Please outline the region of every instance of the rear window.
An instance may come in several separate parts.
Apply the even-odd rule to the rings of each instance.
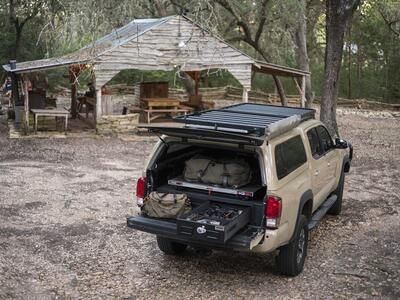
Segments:
[[[280,144],[275,147],[275,155],[277,174],[278,179],[281,179],[288,175],[295,170],[301,166],[306,162],[306,155],[303,143],[300,134]]]

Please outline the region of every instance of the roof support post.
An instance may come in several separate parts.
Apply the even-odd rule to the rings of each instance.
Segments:
[[[102,92],[101,88],[97,88],[99,89],[96,89],[96,97],[95,118],[96,123],[101,118],[102,114]]]
[[[300,95],[300,105],[301,107],[305,107],[305,103],[306,99],[305,95],[306,85],[306,80],[305,76],[301,76],[301,87],[299,84],[297,80],[297,78],[293,77],[292,78],[298,91]]]
[[[248,91],[245,87],[243,88],[242,101],[243,103],[247,103],[248,101]]]
[[[305,107],[306,97],[306,77],[304,74],[301,78],[301,107],[303,108]]]
[[[28,83],[28,78],[24,78],[23,82],[24,96],[24,101],[25,119],[25,133],[28,134],[29,130],[29,90],[28,86],[29,82]]]

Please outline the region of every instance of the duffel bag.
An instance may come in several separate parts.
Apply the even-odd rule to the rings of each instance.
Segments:
[[[212,161],[211,160],[211,159],[204,156],[198,155],[197,155],[185,161],[185,166],[183,174],[183,176],[186,181],[193,182],[201,182],[201,179],[204,173]]]
[[[227,160],[212,161],[206,169],[201,177],[201,181],[208,184],[214,184],[223,186],[228,187],[234,187],[236,188],[248,184],[251,180],[251,169],[249,164],[242,159],[233,160],[231,159]]]
[[[145,215],[152,217],[163,218],[175,218],[179,215],[189,213],[191,210],[191,206],[186,194],[177,194],[165,193],[151,192],[144,200],[142,211]]]

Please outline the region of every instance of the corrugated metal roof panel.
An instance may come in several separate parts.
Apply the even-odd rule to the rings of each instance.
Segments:
[[[4,70],[8,72],[26,72],[59,67],[64,65],[79,64],[85,63],[99,55],[123,44],[126,42],[138,37],[150,29],[160,25],[173,16],[155,19],[137,19],[130,22],[124,26],[115,30],[109,34],[97,40],[93,43],[73,53],[62,56],[62,57],[37,60],[24,62],[17,62],[16,69],[11,70],[9,64],[3,65]]]

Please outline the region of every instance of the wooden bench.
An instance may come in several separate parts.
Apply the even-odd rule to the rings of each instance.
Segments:
[[[191,109],[189,108],[177,108],[173,109],[146,109],[142,110],[146,113],[147,113],[147,123],[150,124],[150,122],[166,113],[171,113],[169,114],[178,113],[182,113],[186,115]],[[157,115],[152,116],[153,113],[157,113]]]
[[[38,124],[38,117],[41,116],[60,117],[65,117],[65,124],[64,128],[66,133],[68,126],[68,117],[70,112],[68,110],[52,109],[31,109],[32,114],[33,112],[34,118],[34,131],[36,135]]]

